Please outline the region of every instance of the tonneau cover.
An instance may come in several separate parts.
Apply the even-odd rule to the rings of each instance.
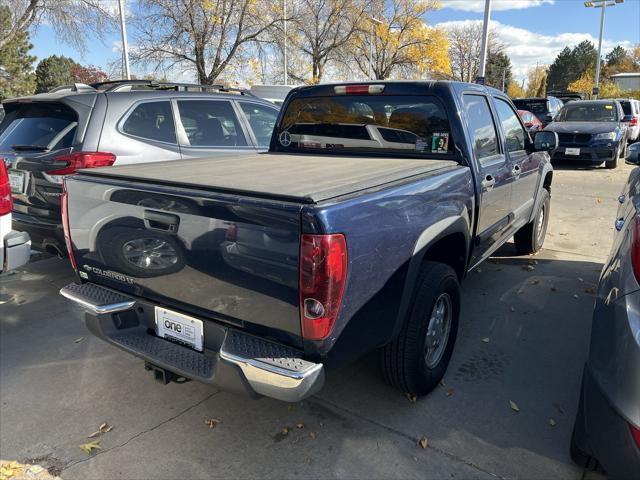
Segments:
[[[262,197],[272,197],[298,202],[313,203],[398,181],[410,177],[457,165],[455,161],[441,160],[393,158],[368,158],[344,156],[325,156],[277,154],[241,154],[228,156],[182,160],[90,169],[82,172],[94,176],[139,180],[168,185],[182,185],[225,192],[240,193]]]

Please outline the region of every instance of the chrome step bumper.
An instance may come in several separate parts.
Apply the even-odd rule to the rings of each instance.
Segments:
[[[207,323],[204,354],[148,333],[156,327],[151,320],[133,310],[135,304],[153,312],[153,305],[142,299],[136,299],[96,284],[87,283],[82,284],[71,284],[61,289],[60,293],[87,310],[86,324],[90,331],[100,338],[143,359],[151,364],[180,376],[216,385],[223,389],[238,391],[243,387],[253,396],[262,395],[288,402],[297,402],[318,392],[324,383],[324,365],[303,360],[303,351],[212,322]],[[128,315],[127,327],[122,329],[122,321],[113,321],[120,315]]]

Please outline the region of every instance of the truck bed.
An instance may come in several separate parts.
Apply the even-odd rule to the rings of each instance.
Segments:
[[[275,198],[302,203],[314,203],[399,181],[404,179],[457,165],[455,161],[441,160],[394,158],[374,158],[277,154],[243,154],[221,157],[184,160],[92,169],[86,172],[93,176],[136,180],[142,178],[145,182],[169,185],[181,185],[201,189],[263,197]]]

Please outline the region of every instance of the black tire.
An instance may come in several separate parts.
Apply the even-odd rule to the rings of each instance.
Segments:
[[[613,159],[605,162],[605,168],[608,169],[613,169],[617,168],[618,162],[620,158],[624,159],[626,149],[621,145],[620,145]]]
[[[514,238],[515,247],[518,253],[522,255],[526,255],[536,253],[542,248],[545,239],[550,213],[550,195],[547,189],[543,188],[541,194],[540,205],[532,222],[528,223],[515,233]],[[542,222],[540,218],[542,214]]]
[[[99,252],[104,260],[105,264],[117,271],[137,278],[147,278],[170,274],[180,271],[185,265],[185,255],[183,246],[172,236],[145,230],[115,228],[101,232],[97,244]],[[144,241],[155,242],[163,247],[170,256],[175,257],[175,261],[163,266],[158,266],[147,268],[136,264],[125,257],[125,248],[127,244],[134,241]]]
[[[460,307],[460,289],[457,275],[452,268],[445,264],[434,262],[425,262],[413,293],[413,301],[398,337],[381,350],[383,377],[388,383],[406,393],[418,396],[425,395],[435,388],[444,375],[450,360],[457,336]],[[436,347],[432,353],[437,355],[431,355],[432,364],[428,366],[427,355],[427,333],[429,325],[435,326],[434,314],[437,305],[448,304],[449,309],[444,324],[448,323],[448,330],[441,348]]]
[[[581,386],[581,394],[576,418],[572,432],[570,443],[570,455],[574,463],[581,467],[591,471],[595,471],[605,475],[605,472],[602,466],[590,452],[584,450],[581,446],[584,442],[584,400],[583,391],[584,383]]]

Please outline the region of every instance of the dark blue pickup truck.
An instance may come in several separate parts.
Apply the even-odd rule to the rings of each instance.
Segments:
[[[96,336],[139,357],[160,381],[194,379],[230,390],[295,402],[320,390],[326,372],[380,348],[385,379],[405,392],[422,396],[434,388],[445,373],[455,343],[460,313],[460,284],[467,273],[513,236],[521,254],[538,252],[544,240],[549,215],[552,172],[548,154],[558,143],[554,132],[538,132],[533,142],[510,100],[499,91],[472,84],[444,82],[377,82],[362,84],[330,84],[297,88],[288,95],[275,127],[268,153],[93,169],[66,178],[63,217],[70,258],[79,278],[60,292],[87,310],[86,325]]]

